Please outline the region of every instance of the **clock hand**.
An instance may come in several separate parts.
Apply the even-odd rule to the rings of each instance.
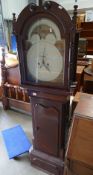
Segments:
[[[42,65],[49,71],[50,71],[49,67],[49,63],[46,64],[45,60],[46,56],[45,50],[47,49],[44,47],[43,55],[41,55],[42,60],[42,64],[41,66],[39,62],[38,64],[40,67],[41,69]]]
[[[38,62],[39,69],[40,68],[42,68],[42,63]]]
[[[45,64],[44,59],[41,65],[39,61],[38,64],[39,68],[43,68],[42,67],[43,64],[44,66],[48,71],[49,69],[48,65]]]
[[[43,59],[42,62],[44,66],[45,64],[45,60],[46,56],[45,51],[45,46],[44,49],[42,57]]]
[[[39,61],[38,64],[39,68],[42,68],[42,65],[46,65],[45,64],[44,58],[46,57],[45,53],[45,49],[44,47],[43,55],[40,55],[41,59],[42,57],[42,62]]]
[[[43,55],[39,56],[42,58],[42,63],[45,67],[45,60],[46,56],[45,52],[45,48],[44,47]]]
[[[48,63],[44,65],[47,70],[50,71],[49,64],[50,63]]]
[[[50,71],[49,67],[49,63],[46,64],[45,60],[46,56],[45,50],[47,49],[45,48],[44,47],[43,58],[43,62],[42,62],[45,68],[49,71]]]

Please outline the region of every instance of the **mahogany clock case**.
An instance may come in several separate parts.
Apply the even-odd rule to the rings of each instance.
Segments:
[[[32,113],[33,133],[33,148],[30,153],[30,160],[33,165],[46,171],[50,174],[61,175],[63,174],[64,163],[65,145],[67,127],[69,116],[69,110],[70,88],[71,82],[74,80],[70,77],[70,73],[71,69],[74,69],[74,64],[72,64],[73,60],[73,53],[74,45],[73,45],[75,37],[75,27],[70,17],[67,12],[63,7],[53,1],[49,1],[44,4],[40,6],[36,6],[35,4],[31,4],[26,7],[21,13],[16,21],[14,21],[14,31],[16,35],[17,41],[19,59],[20,65],[21,81],[22,85],[27,87],[29,95],[31,98]],[[43,50],[43,58],[46,54],[45,49],[49,49],[49,45],[54,53],[50,51],[46,53],[49,54],[48,61],[49,65],[45,63],[45,59],[41,62],[34,62],[36,56],[35,49]],[[40,25],[38,30],[38,21],[43,21],[45,25]],[[52,43],[52,47],[51,44],[51,39],[54,43],[55,41],[54,35],[59,36],[56,40],[56,44]],[[57,60],[54,57],[54,62],[52,57],[55,52]],[[31,47],[31,43],[28,42],[31,35],[32,49]],[[56,69],[55,72],[52,66],[51,61]],[[47,48],[43,48],[43,44],[45,44]],[[38,71],[39,77],[36,74],[36,70]],[[61,41],[59,43],[58,41],[61,37]],[[39,37],[37,35],[39,29]],[[37,40],[39,41],[36,44],[35,41]],[[38,55],[41,54],[38,50]],[[51,34],[52,39],[49,38]],[[44,39],[47,38],[48,42]],[[52,23],[54,27],[52,29]],[[60,59],[57,57],[59,55]]]

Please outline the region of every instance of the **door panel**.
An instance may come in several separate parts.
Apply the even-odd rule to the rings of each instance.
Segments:
[[[52,154],[56,156],[58,155],[58,150],[59,142],[58,138],[59,128],[59,113],[56,108],[42,105],[40,104],[36,104],[35,107],[35,111],[34,115],[35,121],[35,136],[36,140],[35,141],[36,149],[43,151],[47,153]]]

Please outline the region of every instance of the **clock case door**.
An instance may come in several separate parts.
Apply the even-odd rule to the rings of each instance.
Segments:
[[[52,2],[51,1],[49,6],[42,5],[44,6],[38,6],[31,4],[26,7],[20,14],[17,20],[17,21],[14,22],[14,31],[16,35],[19,59],[21,75],[21,84],[26,85],[49,87],[51,88],[51,87],[68,90],[70,87],[70,86],[73,81],[70,74],[70,69],[75,69],[73,63],[72,65],[73,56],[72,52],[74,39],[75,39],[75,27],[70,17],[65,9],[56,3]],[[61,36],[62,40],[63,38],[65,43],[64,60],[63,79],[63,83],[61,79],[60,82],[61,83],[52,83],[51,81],[47,83],[43,81],[43,82],[37,81],[39,82],[34,82],[28,79],[28,73],[26,59],[27,53],[29,46],[29,42],[26,40],[28,39],[27,37],[28,29],[32,26],[34,22],[43,18],[48,19],[52,21],[58,26]]]
[[[33,112],[32,110],[33,118],[32,116],[33,126],[33,148],[30,153],[30,156],[31,164],[43,170],[48,172],[50,174],[61,175],[63,174],[64,164],[65,147],[67,130],[69,108],[69,99],[68,102],[66,97],[62,99],[61,100],[62,97],[58,99],[53,99],[56,97],[52,96],[50,99],[46,97],[45,98],[45,94],[44,97],[37,98],[39,97],[31,97],[32,107]]]
[[[33,103],[32,102],[33,116],[33,132],[35,139],[33,139],[33,141],[35,149],[46,153],[52,156],[64,158],[65,144],[65,136],[64,138],[65,133],[65,129],[66,123],[68,119],[69,100],[67,104],[67,102],[66,97],[62,104],[62,99],[60,104],[60,100],[58,101],[53,101],[53,99],[49,100],[45,98],[37,98],[32,97],[31,100]]]

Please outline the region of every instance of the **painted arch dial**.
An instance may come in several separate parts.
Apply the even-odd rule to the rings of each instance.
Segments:
[[[53,83],[59,82],[63,83],[64,79],[64,63],[65,45],[65,41],[62,37],[61,39],[61,34],[59,29],[57,25],[51,20],[46,18],[41,18],[33,23],[29,29],[28,34],[28,40],[30,44],[30,46],[27,52],[27,63],[28,77],[32,79],[33,81],[38,82],[38,81],[45,82],[55,82]]]

